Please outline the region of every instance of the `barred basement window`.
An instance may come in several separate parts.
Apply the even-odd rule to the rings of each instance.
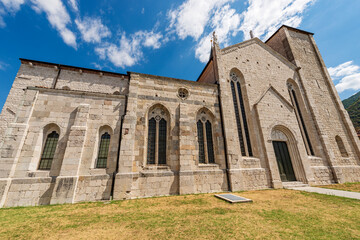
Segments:
[[[314,152],[306,127],[303,117],[295,91],[292,85],[290,84],[288,84],[289,92],[291,99],[292,102],[295,108],[295,111],[298,122],[306,149],[308,155],[314,156]]]
[[[340,136],[336,136],[335,139],[337,143],[338,147],[342,157],[348,157],[348,154],[345,147],[343,142]]]
[[[156,164],[165,165],[167,157],[167,121],[168,117],[164,109],[158,108],[153,109],[155,110],[150,111],[149,115],[148,130],[147,156],[147,164]]]
[[[230,73],[231,83],[230,81],[231,88],[234,107],[236,121],[239,140],[241,152],[243,156],[253,156],[253,155],[250,136],[248,126],[246,113],[244,101],[242,92],[240,84],[240,78],[233,72]]]
[[[108,150],[109,152],[110,141],[111,137],[109,133],[108,135],[108,132],[106,132],[101,136],[99,148],[97,161],[96,168],[106,168],[107,166]]]
[[[214,150],[213,144],[212,125],[210,121],[208,116],[205,111],[201,111],[198,117],[197,126],[198,145],[199,149],[199,163],[215,163]]]
[[[48,135],[46,140],[38,169],[41,170],[50,170],[52,164],[53,158],[54,160],[55,151],[57,146],[59,135],[56,131],[54,131]]]

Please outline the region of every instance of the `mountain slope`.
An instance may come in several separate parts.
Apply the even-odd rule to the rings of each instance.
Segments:
[[[348,111],[350,118],[351,119],[356,130],[357,131],[359,131],[360,129],[360,92],[359,92],[354,95],[342,101],[345,108]]]
[[[357,101],[359,100],[360,96],[360,92],[357,93],[346,99],[342,101],[345,108],[346,109],[347,109],[353,104]]]

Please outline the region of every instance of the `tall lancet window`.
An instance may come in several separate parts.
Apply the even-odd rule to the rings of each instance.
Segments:
[[[197,118],[197,126],[198,146],[199,152],[198,156],[199,160],[199,163],[215,163],[214,149],[213,142],[212,125],[211,120],[208,114],[203,110],[201,110]]]
[[[251,143],[246,113],[243,95],[240,83],[240,78],[236,73],[232,72],[231,71],[230,76],[231,81],[230,82],[234,107],[237,129],[242,156],[253,156],[252,148]]]
[[[147,157],[147,164],[152,164],[165,165],[167,157],[167,129],[169,120],[169,116],[166,111],[162,107],[157,107],[149,112],[148,130]]]
[[[308,134],[306,126],[301,109],[299,104],[299,100],[292,84],[288,84],[288,88],[292,103],[295,109],[295,111],[298,122],[306,149],[307,150],[307,154],[313,156],[314,154],[313,148]]]

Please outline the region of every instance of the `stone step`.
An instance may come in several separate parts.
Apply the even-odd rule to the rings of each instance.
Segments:
[[[309,185],[302,182],[295,181],[293,182],[283,182],[283,188],[287,189],[299,187],[308,187]]]

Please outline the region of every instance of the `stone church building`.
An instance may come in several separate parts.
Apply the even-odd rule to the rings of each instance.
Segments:
[[[282,25],[265,43],[255,38],[221,49],[214,35],[209,61],[197,80],[191,81],[131,72],[123,74],[23,59],[21,65],[0,116],[0,207],[67,203],[113,199],[126,199],[167,195],[248,190],[253,189],[280,188],[292,185],[316,185],[360,181],[360,155],[359,140],[347,113],[343,106],[314,40],[312,33]]]

